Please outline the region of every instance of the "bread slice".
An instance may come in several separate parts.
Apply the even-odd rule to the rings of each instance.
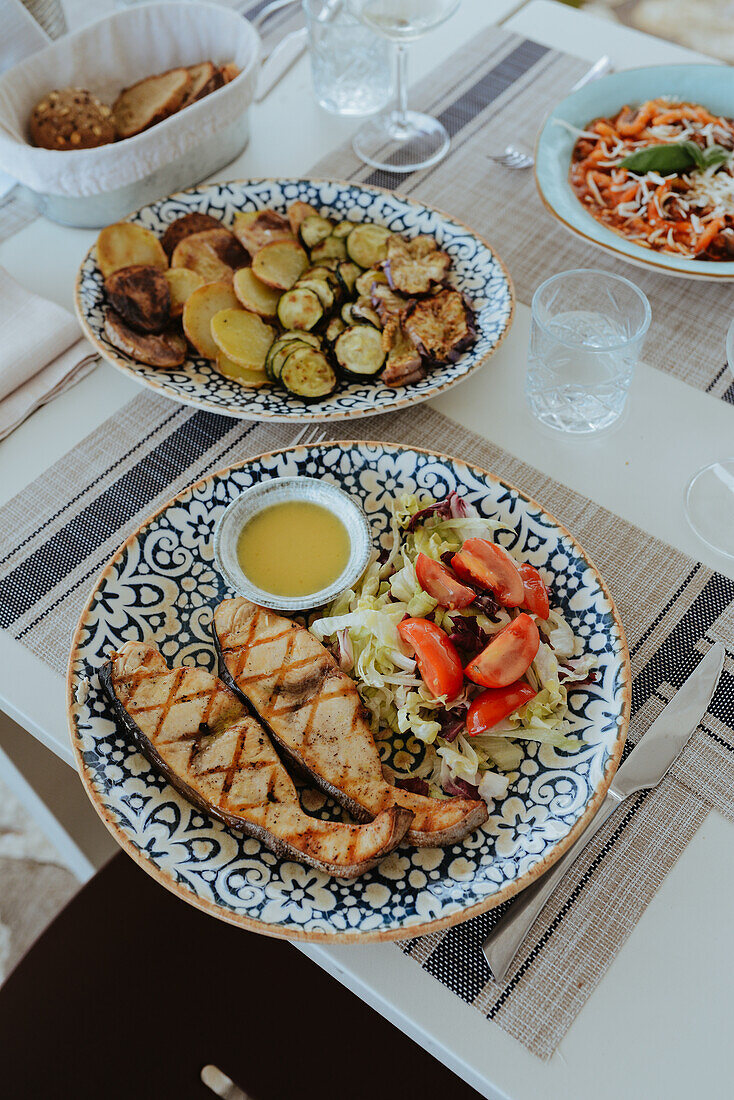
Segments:
[[[223,85],[224,81],[219,71],[211,61],[205,61],[199,64],[188,67],[191,83],[181,105],[182,109],[203,98]]]
[[[113,106],[113,114],[120,138],[129,138],[160,122],[179,109],[191,85],[192,79],[188,69],[181,67],[159,74],[145,78],[121,92]]]

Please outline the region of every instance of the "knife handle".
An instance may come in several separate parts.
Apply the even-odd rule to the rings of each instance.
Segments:
[[[524,938],[560,881],[595,834],[624,800],[609,790],[597,814],[571,847],[536,884],[527,888],[514,903],[508,913],[495,927],[485,940],[482,949],[489,966],[491,975],[498,981],[504,980]]]

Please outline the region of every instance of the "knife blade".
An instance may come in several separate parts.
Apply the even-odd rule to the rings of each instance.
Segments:
[[[725,653],[723,645],[717,642],[709,650],[644,735],[617,772],[597,814],[572,846],[537,883],[527,888],[485,940],[482,948],[492,975],[498,981],[503,980],[525,936],[560,881],[592,838],[610,816],[631,795],[659,784],[692,736],[706,711],[716,688],[723,665]]]

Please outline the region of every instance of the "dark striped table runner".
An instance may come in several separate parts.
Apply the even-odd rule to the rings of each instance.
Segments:
[[[725,335],[734,312],[732,284],[713,284],[668,277],[629,265],[571,235],[545,210],[537,194],[533,171],[506,170],[490,161],[487,154],[501,151],[510,143],[532,150],[545,116],[589,68],[589,64],[498,28],[488,28],[423,80],[412,95],[412,102],[440,119],[453,137],[450,155],[439,164],[415,174],[376,172],[357,159],[349,142],[320,160],[311,175],[350,179],[391,188],[440,208],[466,222],[489,240],[508,265],[520,301],[528,305],[536,288],[546,277],[563,270],[589,266],[629,277],[648,295],[652,309],[652,322],[643,353],[644,361],[734,405],[734,379],[725,362]]]
[[[618,603],[630,643],[634,674],[632,744],[647,728],[716,638],[729,645],[725,672],[709,711],[690,745],[659,790],[642,796],[605,826],[554,897],[522,950],[519,965],[506,984],[491,982],[479,945],[501,910],[485,914],[462,926],[385,949],[401,950],[460,997],[522,1041],[535,1055],[549,1057],[638,919],[664,877],[713,806],[734,819],[734,582],[705,568],[425,406],[367,421],[362,436],[438,449],[494,471],[545,504],[576,535],[600,567]],[[143,392],[0,511],[0,626],[59,673],[64,674],[71,633],[92,583],[110,554],[139,523],[179,490],[203,474],[255,454],[289,444],[298,434],[297,426],[248,424],[173,404]]]

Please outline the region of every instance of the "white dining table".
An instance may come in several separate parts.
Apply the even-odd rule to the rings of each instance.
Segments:
[[[734,1095],[730,1077],[731,990],[734,985],[734,939],[730,933],[734,902],[734,823],[712,811],[669,875],[550,1060],[544,1063],[388,944],[341,948],[298,945],[305,953],[487,1097],[515,1100],[569,1100],[721,1098]],[[637,370],[625,417],[614,430],[582,441],[540,429],[525,407],[523,392],[530,310],[520,303],[511,333],[490,366],[433,402],[438,410],[708,566],[734,578],[734,562],[705,547],[685,523],[683,489],[693,470],[734,451],[734,408],[642,362]],[[700,59],[701,55],[548,0],[466,0],[441,31],[414,45],[413,76],[424,75],[484,26],[497,24],[592,62],[606,52],[616,68]],[[221,174],[226,179],[299,174],[352,133],[356,123],[322,113],[312,99],[307,58],[300,60],[265,101],[252,109],[252,139],[243,154]],[[15,495],[138,392],[134,382],[104,363],[82,382],[33,416],[0,445],[0,505]],[[0,631],[0,708],[71,766],[64,679],[10,637]],[[61,227],[39,218],[0,245],[0,262],[21,284],[70,308],[75,272],[95,233]],[[487,166],[487,186],[504,169]],[[86,0],[68,0],[76,18]]]

